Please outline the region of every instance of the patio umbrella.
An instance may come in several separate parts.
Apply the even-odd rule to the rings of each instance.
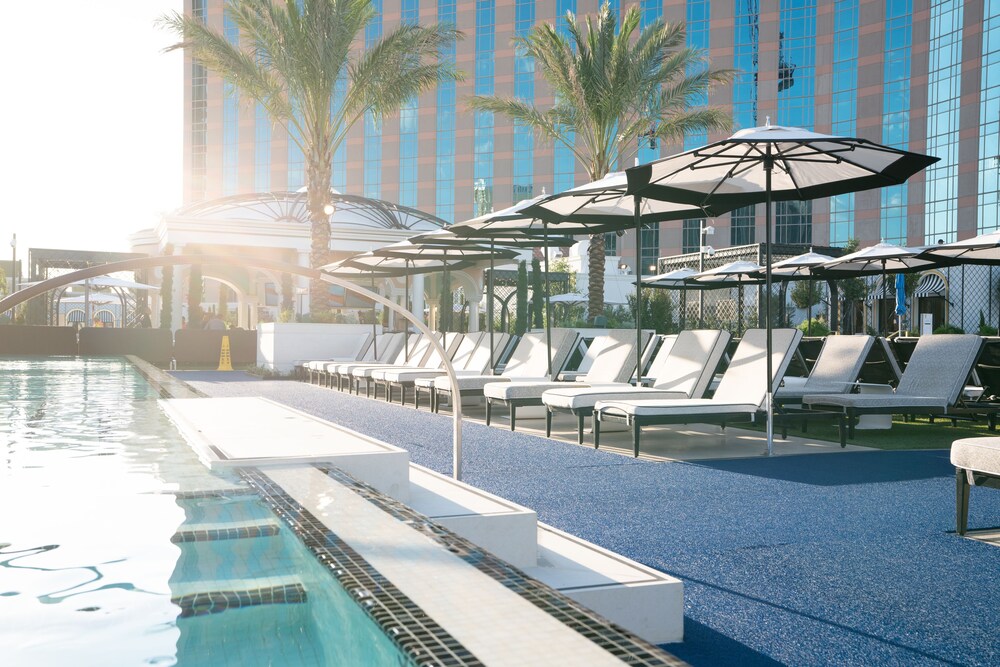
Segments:
[[[759,285],[764,283],[763,273],[764,267],[749,261],[739,260],[695,274],[688,279],[692,283],[703,285],[707,288],[724,287],[731,287],[735,282],[738,292],[737,319],[737,334],[742,333],[743,329],[743,286],[748,284]]]
[[[549,265],[548,250],[551,235],[572,235],[602,233],[619,229],[612,223],[578,219],[561,219],[558,223],[548,218],[543,218],[531,212],[532,208],[539,203],[548,199],[549,195],[542,194],[534,198],[522,201],[510,207],[452,225],[449,229],[457,235],[472,239],[509,238],[515,236],[542,239],[545,279],[545,292],[549,294]],[[549,358],[547,360],[547,373],[552,376],[550,352],[551,344],[551,305],[546,297],[546,335]]]
[[[809,303],[807,309],[807,324],[806,335],[810,335],[811,331],[812,309],[811,299],[814,274],[813,270],[833,260],[834,257],[820,253],[816,253],[810,248],[809,252],[776,262],[771,265],[773,279],[794,280],[805,279],[809,280]]]
[[[760,203],[765,203],[765,309],[766,315],[767,395],[766,402],[768,455],[773,452],[773,423],[771,316],[771,202],[808,200],[902,183],[939,159],[872,143],[864,139],[826,135],[799,128],[771,126],[768,118],[765,127],[742,129],[727,139],[626,170],[630,192],[638,197],[671,201],[703,206],[714,205],[728,210]]]
[[[376,256],[371,250],[322,267],[322,271],[338,277],[347,278],[370,276],[373,290],[375,278],[404,277],[404,300],[409,311],[409,277],[413,275],[431,273],[453,269],[461,269],[473,266],[473,262],[457,258],[447,259],[415,259],[384,257]],[[409,326],[404,329],[404,354],[408,355]],[[377,330],[375,322],[375,306],[373,302],[373,337]],[[373,353],[377,355],[377,345],[373,338]]]
[[[918,258],[945,262],[975,264],[1000,264],[1000,229],[968,239],[945,244],[929,246],[923,249]]]
[[[688,289],[705,289],[702,285],[693,282],[689,279],[698,273],[696,269],[684,267],[668,272],[641,279],[643,287],[662,289],[681,289],[681,306],[679,320],[680,328],[684,330],[686,322],[686,293]]]
[[[898,332],[901,337],[903,333],[903,317],[907,311],[905,300],[905,275],[899,272],[896,277],[896,303],[895,312],[898,317]]]
[[[918,271],[941,265],[937,259],[919,257],[923,248],[906,247],[882,242],[842,256],[816,268],[817,275],[840,277],[882,274],[882,300],[888,299],[888,289],[887,272],[902,273]]]
[[[641,384],[642,375],[639,360],[642,348],[641,299],[642,240],[641,229],[643,224],[702,217],[713,217],[732,209],[713,204],[705,205],[636,197],[629,192],[629,180],[624,172],[613,172],[596,181],[584,184],[536,202],[525,208],[524,212],[551,223],[559,233],[585,233],[589,235],[614,231],[634,230],[636,243],[635,260],[636,363],[638,380]]]
[[[564,247],[574,245],[577,241],[571,237],[564,236],[552,237],[538,237],[512,233],[508,235],[496,235],[482,236],[483,240],[488,240],[490,249],[498,246],[506,248],[523,248],[546,247],[545,252],[547,257],[547,246]],[[439,229],[410,237],[410,241],[416,243],[431,243],[441,245],[455,245],[459,246],[478,243],[476,235],[466,236],[457,235],[449,229]],[[487,288],[488,329],[490,345],[490,368],[494,368],[494,323],[493,319],[494,305],[494,259],[490,258],[490,270]]]

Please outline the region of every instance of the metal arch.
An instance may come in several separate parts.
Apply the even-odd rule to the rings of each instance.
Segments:
[[[445,371],[454,388],[459,384],[455,370],[444,348],[428,327],[407,309],[382,296],[348,281],[325,273],[316,269],[259,258],[245,258],[215,255],[176,255],[143,257],[90,267],[49,279],[0,299],[0,313],[10,310],[20,304],[49,291],[75,281],[121,271],[162,266],[171,266],[195,264],[220,264],[244,267],[263,268],[320,280],[338,286],[372,300],[401,315],[412,323],[418,331],[427,337],[431,345],[444,361]],[[462,476],[462,411],[461,400],[453,400],[453,477],[459,481]]]
[[[208,216],[229,209],[241,209],[252,210],[256,207],[263,207],[273,221],[287,221],[305,224],[309,223],[306,192],[278,191],[279,192],[235,195],[192,204],[177,211],[176,215],[186,217]],[[330,192],[331,202],[369,221],[375,225],[386,229],[409,230],[419,223],[424,222],[442,228],[449,226],[446,221],[426,212],[389,201],[342,193]]]

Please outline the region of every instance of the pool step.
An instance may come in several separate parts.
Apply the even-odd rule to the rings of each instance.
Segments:
[[[267,577],[255,580],[241,580],[241,589],[234,589],[231,581],[214,581],[186,582],[182,584],[171,584],[172,595],[171,602],[180,607],[180,618],[186,618],[220,613],[224,611],[254,606],[276,604],[298,604],[307,602],[307,592],[300,580],[295,577]]]
[[[171,541],[175,543],[202,542],[239,539],[245,539],[275,536],[280,532],[280,522],[276,519],[269,520],[253,520],[238,522],[230,522],[211,524],[186,524],[172,536]]]

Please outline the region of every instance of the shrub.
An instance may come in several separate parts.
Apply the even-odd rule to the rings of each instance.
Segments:
[[[798,325],[798,329],[804,332],[808,331],[810,336],[826,336],[830,334],[830,329],[826,322],[821,318],[814,318],[811,320],[804,321]]]
[[[938,327],[933,330],[933,334],[963,334],[966,332],[961,328],[951,324],[947,324]]]

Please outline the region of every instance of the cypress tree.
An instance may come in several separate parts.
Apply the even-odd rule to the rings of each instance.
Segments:
[[[532,305],[533,327],[539,329],[543,327],[544,298],[542,274],[539,259],[536,257],[532,259],[532,274],[531,278],[532,286]]]
[[[527,328],[527,321],[528,317],[527,306],[527,300],[528,284],[526,262],[522,260],[518,264],[518,268],[516,290],[516,311],[514,329],[514,333],[519,336],[524,334]]]

